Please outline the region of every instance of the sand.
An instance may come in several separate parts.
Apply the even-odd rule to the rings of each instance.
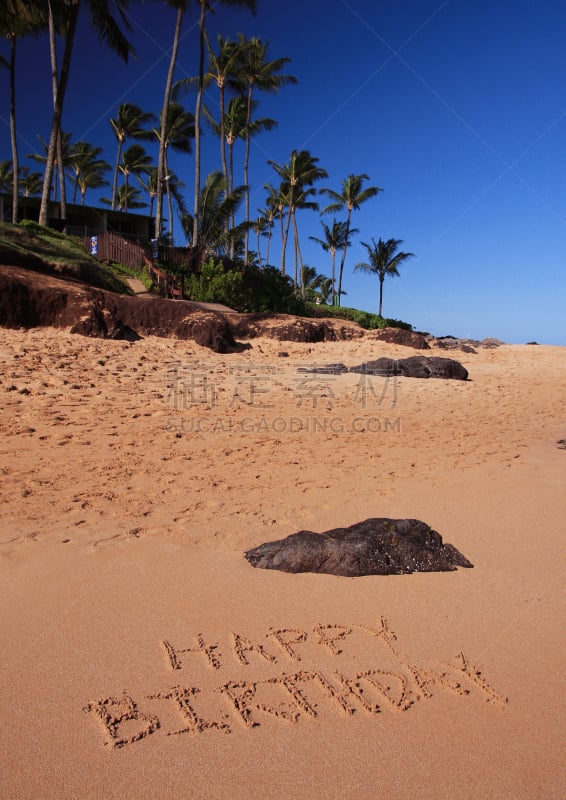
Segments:
[[[561,800],[566,794],[563,754],[564,640],[563,542],[566,525],[566,451],[556,444],[565,437],[566,348],[506,345],[472,354],[450,353],[469,369],[470,381],[366,379],[354,374],[304,377],[297,367],[415,354],[409,349],[365,339],[309,346],[258,339],[247,352],[220,356],[188,342],[151,338],[135,343],[89,339],[49,329],[26,331],[0,330],[1,396],[0,608],[2,638],[0,688],[0,795],[7,800],[93,798],[294,798],[418,800]],[[378,516],[421,518],[474,563],[474,569],[397,576],[352,578],[255,570],[243,557],[244,550],[303,529],[322,531]]]

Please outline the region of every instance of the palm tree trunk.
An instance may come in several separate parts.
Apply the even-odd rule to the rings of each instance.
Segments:
[[[233,180],[233,141],[230,141],[229,146],[229,162],[228,185],[228,194],[232,194]],[[235,252],[235,243],[233,238],[231,238],[230,243],[230,259],[233,260]],[[231,228],[233,228],[235,219],[233,210],[230,214],[229,224]]]
[[[282,239],[281,273],[284,275],[286,274],[286,250],[289,230],[292,213],[293,195],[293,186],[292,183],[290,187],[289,202],[289,211],[286,224],[284,233]]]
[[[173,246],[173,212],[170,182],[166,181],[167,200],[168,204],[169,224],[169,235],[170,245]],[[165,151],[164,156],[164,166],[167,175],[169,172],[167,157],[167,151]]]
[[[176,23],[173,44],[166,83],[162,110],[161,115],[161,124],[159,144],[159,150],[157,170],[157,189],[155,234],[158,239],[162,234],[162,217],[163,189],[165,162],[165,142],[169,107],[174,70],[176,64],[179,42],[184,11],[180,6],[177,12]]]
[[[249,86],[247,104],[246,133],[245,147],[244,170],[245,200],[245,216],[247,222],[249,219],[249,163],[250,141],[250,128],[252,108],[253,82],[249,82]],[[245,265],[247,265],[248,261],[249,227],[245,230]]]
[[[345,242],[344,248],[342,254],[339,270],[338,289],[338,304],[339,306],[341,301],[342,287],[342,282],[343,272],[348,245],[350,228],[351,210],[352,209],[348,208],[346,223]]]
[[[47,225],[47,219],[49,196],[49,189],[53,172],[58,134],[60,130],[63,107],[70,69],[70,65],[80,7],[80,0],[74,0],[70,8],[68,27],[65,39],[65,47],[53,116],[47,157],[40,210],[39,221],[41,225]]]
[[[383,289],[384,279],[380,277],[379,281],[380,285],[379,290],[379,307],[378,314],[381,318],[382,314]]]
[[[192,245],[194,248],[198,247],[199,241],[199,207],[201,172],[200,124],[201,114],[202,99],[204,84],[204,61],[205,39],[204,34],[205,30],[206,0],[199,0],[200,6],[199,29],[199,82],[195,112],[195,175],[194,198],[193,221],[193,238]]]
[[[334,306],[335,298],[335,257],[336,253],[334,249],[331,252],[331,282],[332,280],[331,287],[331,305]]]
[[[269,221],[268,226],[266,248],[265,267],[268,267],[269,263],[270,242],[272,234],[272,223],[273,222]]]
[[[228,196],[228,171],[226,157],[225,126],[225,89],[224,80],[223,78],[219,84],[220,125],[220,135],[221,157],[222,170],[226,186],[226,192],[225,196]]]
[[[57,100],[58,84],[58,77],[55,28],[52,10],[52,5],[50,1],[48,3],[48,20],[50,51],[52,82],[53,97],[54,109]],[[66,195],[65,178],[63,164],[63,158],[61,130],[59,129],[56,146],[56,155],[59,174],[58,173],[60,192],[60,217],[66,220]]]
[[[226,188],[224,197],[227,198],[229,193],[228,170],[226,156],[225,127],[225,121],[224,117],[225,113],[225,89],[224,78],[222,78],[218,84],[219,90],[220,118],[220,140],[221,158],[222,170]],[[225,233],[228,234],[230,227],[230,219],[226,218],[224,225]]]
[[[117,201],[117,185],[118,177],[119,165],[122,149],[122,139],[118,138],[118,144],[117,153],[113,177],[112,192],[112,200],[111,209],[115,210],[116,205]]]
[[[15,78],[16,54],[16,38],[14,35],[11,39],[10,66],[10,127],[12,158],[12,224],[17,223],[18,219],[19,170],[16,129],[16,101]]]
[[[293,214],[293,220],[295,243],[296,254],[297,254],[300,271],[299,272],[300,278],[301,294],[304,300],[305,296],[304,269],[301,251],[295,212]]]

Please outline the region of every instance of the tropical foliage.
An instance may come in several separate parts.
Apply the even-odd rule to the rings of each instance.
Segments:
[[[345,261],[359,231],[353,226],[354,212],[383,192],[366,173],[348,175],[337,188],[322,185],[330,176],[315,154],[306,149],[290,149],[287,160],[267,160],[276,180],[263,186],[264,199],[253,214],[249,202],[259,193],[249,177],[253,137],[265,136],[277,126],[277,120],[261,114],[262,96],[278,93],[298,82],[289,72],[290,58],[270,52],[271,44],[256,37],[218,35],[212,40],[206,30],[210,14],[225,5],[256,14],[256,0],[161,0],[171,25],[171,48],[167,53],[161,109],[145,109],[127,100],[116,108],[109,123],[117,144],[108,161],[102,147],[63,131],[64,102],[71,69],[79,12],[87,16],[93,34],[124,62],[134,55],[131,33],[136,11],[134,0],[6,0],[0,11],[0,34],[8,48],[0,56],[0,78],[9,81],[12,155],[0,152],[0,192],[12,196],[12,218],[18,218],[18,198],[41,194],[40,222],[45,225],[49,202],[57,201],[64,221],[67,189],[74,205],[104,187],[112,187],[99,201],[118,211],[142,210],[155,218],[155,238],[174,244],[174,221],[179,219],[194,269],[205,263],[199,276],[191,276],[191,290],[200,296],[233,291],[241,307],[259,308],[258,286],[270,296],[272,306],[291,308],[289,289],[296,303],[316,300],[322,307],[339,305],[344,294]],[[20,166],[18,153],[15,84],[17,42],[31,35],[48,36],[51,63],[53,115],[48,139],[38,137],[39,149],[27,156],[42,166],[42,173]],[[397,267],[413,254],[396,252],[401,240],[379,238],[360,244],[368,250],[368,261],[356,264],[354,272],[370,272],[378,276],[380,316],[385,276],[398,275]],[[320,245],[323,271],[303,263],[304,228],[309,220],[321,226],[321,235],[307,237]],[[185,45],[198,55],[198,74],[176,81],[179,58]],[[217,166],[208,174],[202,174],[204,123],[209,127]],[[280,253],[272,238],[280,235]],[[274,284],[284,300],[275,300]],[[324,220],[325,214],[333,214],[330,225]],[[320,212],[322,194],[327,202]]]
[[[370,244],[362,242],[368,253],[369,262],[360,262],[355,265],[354,270],[367,272],[377,276],[379,283],[379,308],[378,313],[380,317],[382,313],[383,295],[383,285],[386,277],[394,277],[399,276],[398,267],[405,261],[414,256],[414,254],[405,252],[398,252],[398,247],[402,244],[402,240],[392,239],[384,241],[380,238],[377,244],[373,238]]]

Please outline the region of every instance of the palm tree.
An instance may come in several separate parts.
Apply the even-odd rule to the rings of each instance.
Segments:
[[[129,179],[130,175],[136,175],[140,173],[146,173],[151,165],[151,158],[145,151],[142,145],[134,144],[122,153],[122,162],[119,166],[119,170],[124,176],[124,185],[125,187],[122,206],[119,210],[128,211],[128,201],[130,196],[129,189]]]
[[[205,30],[206,12],[213,7],[212,0],[197,0],[199,8],[199,60],[198,87],[195,114],[195,179],[193,213],[193,230],[192,241],[194,247],[198,247],[200,195],[200,177],[201,161],[200,144],[202,99],[205,83],[204,59],[205,55],[206,34]],[[218,0],[214,3],[215,7],[219,5],[235,6],[246,8],[255,14],[256,6],[256,0]]]
[[[49,188],[49,196],[53,191],[53,198],[57,200],[57,185],[61,186],[62,182],[59,178],[60,163],[65,174],[71,165],[73,145],[71,143],[71,133],[60,131],[58,136],[57,149],[59,154],[53,166],[52,177],[52,182]],[[44,154],[33,153],[27,155],[28,158],[42,164],[47,165],[48,155],[48,145],[38,133],[37,137]],[[43,174],[45,175],[45,165]]]
[[[82,167],[77,179],[77,183],[81,196],[81,206],[85,204],[86,191],[89,189],[97,189],[109,185],[109,181],[104,178],[104,175],[109,168],[110,170],[110,165],[102,161],[88,164]]]
[[[338,300],[342,292],[342,279],[347,249],[349,245],[351,214],[353,210],[358,210],[361,204],[378,194],[383,189],[375,186],[362,188],[364,181],[369,180],[369,176],[365,174],[355,175],[351,174],[342,181],[342,192],[338,193],[330,189],[321,189],[321,192],[326,194],[335,201],[323,209],[322,213],[334,213],[346,209],[347,213],[346,223],[347,227],[345,244],[343,250],[339,269],[338,290]]]
[[[79,13],[81,5],[86,5],[90,13],[91,22],[100,39],[106,43],[126,62],[133,49],[121,30],[114,16],[110,13],[109,0],[68,0],[61,5],[65,12],[65,46],[57,86],[57,90],[51,127],[39,218],[40,224],[45,225],[47,220],[49,193],[52,177],[58,135],[61,128],[62,113],[69,75],[73,48]],[[125,14],[128,0],[112,0],[123,23],[127,24]]]
[[[257,209],[258,213],[257,228],[261,228],[260,233],[265,236],[267,241],[266,243],[265,266],[268,266],[269,262],[269,256],[270,242],[272,235],[272,230],[275,224],[276,208],[268,203],[265,209]],[[258,255],[259,253],[259,237],[258,239]]]
[[[379,307],[378,314],[382,317],[383,284],[386,276],[399,276],[398,266],[415,255],[411,253],[397,251],[403,240],[390,239],[385,242],[380,238],[377,244],[373,238],[371,245],[364,242],[361,242],[368,252],[369,263],[364,262],[360,262],[355,265],[354,271],[363,271],[377,275],[380,284],[379,295]]]
[[[54,110],[57,99],[58,85],[58,66],[57,51],[56,32],[57,22],[55,18],[54,7],[54,3],[48,0],[48,25],[51,67],[53,106]],[[56,162],[58,170],[60,198],[60,218],[65,220],[67,216],[66,203],[66,179],[63,155],[63,147],[61,126],[59,126],[56,143]],[[59,10],[59,21],[61,17],[61,13]]]
[[[12,162],[9,160],[2,160],[0,163],[0,193],[8,193],[12,190],[13,184],[13,177]]]
[[[0,36],[7,39],[10,45],[10,52],[9,61],[2,58],[2,65],[9,69],[10,92],[9,111],[12,158],[12,169],[11,173],[12,183],[11,189],[12,195],[12,222],[16,224],[18,216],[18,182],[19,168],[16,126],[16,45],[17,39],[30,33],[35,33],[46,24],[45,11],[39,2],[32,2],[21,0],[5,0],[0,17]]]
[[[301,282],[301,291],[304,298],[303,270],[303,266],[296,214],[297,209],[301,209],[318,210],[318,203],[309,199],[317,192],[314,188],[306,188],[300,187],[300,190],[294,194],[293,204],[290,209],[292,218],[294,241],[294,278],[295,286],[297,286],[297,277],[300,276]],[[300,273],[298,268],[300,264]]]
[[[137,187],[124,183],[119,187],[117,195],[116,206],[117,210],[126,212],[130,209],[139,209],[147,207],[147,203],[142,200],[142,196],[140,191]],[[108,198],[100,198],[100,202],[108,205],[112,205],[112,199]]]
[[[333,283],[332,279],[320,273],[312,284],[312,288],[318,291],[320,297],[321,303],[328,304],[329,297],[333,296]]]
[[[335,259],[337,251],[343,249],[346,245],[348,231],[346,222],[337,221],[334,217],[332,227],[321,221],[325,238],[321,239],[313,236],[308,237],[312,240],[320,244],[324,251],[330,253],[331,257],[331,304],[334,305],[335,299]],[[358,233],[355,229],[349,233]]]
[[[260,267],[261,265],[261,236],[267,236],[266,231],[269,229],[269,223],[267,217],[265,216],[265,212],[258,210],[258,216],[251,224],[251,228],[257,236],[257,255]]]
[[[273,210],[273,219],[279,219],[281,241],[283,241],[284,233],[284,211],[288,204],[288,195],[289,187],[282,183],[278,189],[276,189],[270,184],[268,183],[263,185],[269,194],[266,205]],[[268,247],[269,245],[269,238],[268,240]]]
[[[299,193],[302,188],[310,186],[317,180],[327,177],[327,172],[323,169],[315,166],[319,159],[312,156],[309,152],[304,150],[300,151],[293,150],[287,163],[282,165],[270,160],[268,162],[280,177],[282,181],[280,192],[287,196],[288,215],[282,239],[281,271],[284,276],[286,267],[285,261],[287,241],[294,205],[294,196]]]
[[[155,115],[150,112],[145,112],[138,106],[134,104],[126,102],[119,106],[117,115],[115,119],[110,118],[110,124],[118,142],[113,178],[112,189],[112,197],[117,199],[117,185],[119,168],[123,146],[127,139],[132,139],[149,141],[153,139],[153,132],[143,127],[155,120]],[[112,205],[114,211],[116,199]]]
[[[220,121],[218,134],[220,138],[221,161],[223,174],[228,187],[228,171],[226,157],[225,112],[225,91],[227,82],[234,73],[239,55],[239,46],[218,34],[217,42],[218,46],[218,53],[214,51],[207,36],[206,41],[208,51],[209,65],[208,77],[216,82],[219,93],[219,117]]]
[[[167,176],[167,193],[169,220],[169,230],[168,235],[170,239],[171,245],[173,245],[173,229],[174,225],[173,208],[173,201],[175,201],[181,222],[187,213],[186,203],[185,202],[183,192],[185,185],[174,173],[170,172]]]
[[[85,192],[87,187],[97,188],[108,183],[104,178],[104,174],[111,168],[109,164],[100,157],[103,151],[103,147],[97,147],[83,141],[79,141],[71,147],[69,161],[70,169],[74,179],[73,203],[75,203],[77,192],[82,182]],[[81,177],[88,174],[88,180],[81,180]],[[84,191],[81,192],[84,204]]]
[[[233,157],[234,145],[237,139],[244,139],[246,127],[246,103],[244,97],[237,95],[231,98],[225,111],[223,123],[226,143],[228,147],[227,184],[228,193],[232,190],[234,180]],[[205,108],[206,116],[213,130],[218,134],[220,133],[220,127]]]
[[[247,100],[241,95],[237,95],[231,98],[225,111],[223,126],[216,122],[207,108],[203,106],[203,113],[216,135],[221,135],[222,126],[228,150],[227,179],[227,193],[232,191],[234,180],[234,144],[238,139],[245,140],[248,136],[252,138],[261,132],[271,130],[277,125],[276,121],[270,118],[260,118],[253,120],[249,129],[247,123]],[[235,225],[233,220],[227,220],[228,227]],[[256,104],[254,100],[254,109]]]
[[[30,167],[22,167],[20,170],[20,175],[19,184],[23,192],[24,197],[28,197],[40,194],[42,189],[43,175],[39,172],[31,172]]]
[[[151,166],[146,173],[139,173],[135,175],[142,188],[148,193],[149,199],[149,216],[153,217],[153,207],[157,194],[157,167]]]
[[[168,5],[176,10],[176,19],[170,59],[164,92],[164,96],[160,118],[161,124],[159,136],[159,148],[157,168],[157,188],[158,186],[156,209],[155,236],[160,239],[162,233],[162,207],[164,182],[167,172],[165,164],[166,138],[166,128],[169,116],[169,110],[173,81],[173,77],[177,59],[178,49],[183,19],[188,6],[188,0],[165,0]]]
[[[318,286],[320,276],[317,273],[315,268],[307,265],[303,265],[301,273],[301,284],[303,288],[303,294],[304,298],[310,301],[314,300],[316,296],[316,290]]]
[[[160,130],[154,129],[154,133],[159,142],[162,162],[162,177],[160,182],[159,173],[159,165],[157,169],[157,199],[156,230],[160,231],[160,237],[163,233],[162,199],[160,204],[159,195],[163,196],[163,189],[167,196],[170,228],[169,235],[172,241],[173,232],[171,178],[168,162],[168,152],[170,147],[177,152],[188,154],[192,152],[191,143],[195,136],[194,117],[192,113],[185,111],[182,105],[176,102],[169,102],[168,107],[168,117],[165,125],[161,124]],[[181,188],[177,180],[177,189]],[[165,137],[162,143],[161,136]]]
[[[239,186],[226,196],[226,186],[224,178],[220,171],[216,171],[209,174],[201,191],[199,201],[199,230],[197,236],[199,259],[203,257],[206,250],[211,249],[222,255],[227,255],[233,238],[240,240],[247,225],[245,222],[226,233],[225,221],[230,218],[241,203],[244,196],[244,186]],[[192,233],[194,229],[194,222],[192,215],[186,214],[183,223],[183,227],[188,239],[194,247],[192,240]]]
[[[268,61],[267,54],[269,42],[262,43],[260,39],[252,38],[247,41],[243,35],[239,34],[240,83],[247,88],[246,145],[244,163],[244,183],[246,187],[245,217],[249,220],[249,159],[254,89],[272,93],[276,93],[284,84],[295,84],[299,81],[293,76],[279,74],[281,70],[291,60],[286,57]],[[246,235],[245,250],[245,263],[247,263],[248,238]]]

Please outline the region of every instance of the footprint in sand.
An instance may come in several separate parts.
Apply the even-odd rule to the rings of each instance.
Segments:
[[[143,528],[136,527],[124,533],[120,533],[103,539],[96,540],[92,546],[97,547],[102,545],[117,544],[127,541],[131,541],[140,538],[140,534],[144,532]]]

